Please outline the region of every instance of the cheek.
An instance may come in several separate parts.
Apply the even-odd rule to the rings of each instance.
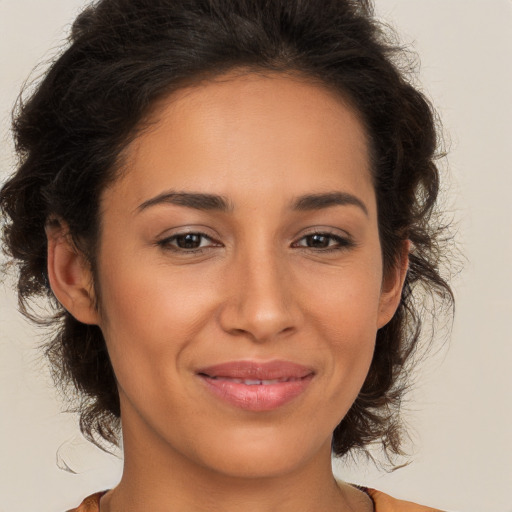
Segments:
[[[178,404],[188,403],[193,406],[181,384],[183,364],[190,347],[204,323],[204,312],[207,308],[204,298],[193,292],[194,284],[178,277],[171,280],[164,273],[164,269],[151,270],[141,262],[132,265],[118,260],[118,267],[105,274],[102,284],[102,306],[105,312],[102,328],[124,407],[123,416],[126,412],[126,398],[145,417],[152,418],[156,413],[164,423],[175,420],[173,412]]]
[[[158,358],[170,351],[179,352],[182,345],[192,338],[197,331],[201,329],[210,312],[211,294],[201,287],[201,282],[194,282],[194,275],[176,272],[170,275],[168,268],[158,266],[151,268],[142,262],[138,265],[132,261],[126,265],[119,261],[118,270],[111,269],[102,281],[102,305],[105,313],[103,326],[105,337],[113,352],[118,344],[122,345],[124,359],[132,352],[140,356]]]
[[[367,264],[360,260],[357,264],[349,263],[342,267],[322,269],[315,268],[315,272],[302,272],[303,288],[311,291],[304,298],[305,303],[304,310],[309,312],[312,321],[317,323],[317,327],[327,331],[326,339],[335,340],[340,344],[348,347],[352,343],[359,346],[358,339],[362,342],[376,332],[380,302],[381,274],[379,263],[374,263],[372,258]]]
[[[100,262],[102,290],[102,300],[106,315],[107,323],[121,325],[131,325],[131,329],[140,327],[143,331],[149,328],[169,329],[169,323],[175,329],[189,325],[193,329],[198,319],[198,314],[202,309],[211,294],[211,290],[207,291],[204,286],[205,276],[191,270],[189,265],[174,265],[166,260],[157,250],[149,247],[140,247],[141,242],[137,240],[122,241],[122,234],[118,236],[105,237],[107,242],[102,249],[103,258]]]
[[[374,351],[379,313],[381,276],[378,262],[373,265],[352,266],[346,272],[340,269],[335,272],[316,273],[314,292],[308,297],[309,311],[308,321],[323,342],[316,349],[324,351],[323,358],[327,363],[326,370],[329,374],[329,387],[326,391],[325,397],[335,411],[346,412],[356,397],[368,373]]]
[[[113,265],[113,258],[105,258],[105,264],[101,267],[102,303],[105,314],[102,328],[120,391],[138,409],[146,411],[142,414],[148,417],[159,416],[164,423],[179,404],[180,411],[187,403],[187,409],[194,409],[194,397],[187,396],[188,391],[183,382],[188,382],[190,362],[202,350],[216,340],[217,330],[213,327],[222,289],[219,285],[219,269],[212,266],[200,273],[190,265],[171,265],[160,259],[150,260],[127,252],[126,256],[120,253]],[[153,404],[150,409],[144,409],[149,404]]]

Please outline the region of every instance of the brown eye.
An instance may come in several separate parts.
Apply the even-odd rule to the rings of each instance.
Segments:
[[[186,253],[189,252],[198,252],[214,247],[219,247],[221,244],[213,240],[206,234],[198,232],[189,232],[185,233],[179,233],[167,238],[161,240],[157,242],[157,245],[167,250]]]
[[[320,234],[316,234],[314,235],[310,235],[306,237],[305,238],[307,242],[307,246],[309,247],[316,248],[325,248],[329,246],[332,237],[325,235]]]
[[[352,241],[347,236],[347,238],[336,235],[332,233],[323,233],[320,232],[307,235],[301,238],[295,245],[301,248],[327,252],[341,250],[348,248],[354,245]]]
[[[184,235],[179,235],[175,237],[175,242],[178,247],[184,249],[195,249],[200,247],[203,235],[195,233],[188,233]]]

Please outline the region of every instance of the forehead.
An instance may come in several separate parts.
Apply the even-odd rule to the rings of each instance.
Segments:
[[[231,73],[178,90],[154,105],[145,128],[126,150],[124,172],[120,181],[135,194],[139,202],[167,188],[206,189],[215,193],[233,195],[244,186],[255,187],[263,194],[281,186],[291,191],[297,188],[297,195],[305,189],[313,186],[320,192],[338,187],[342,177],[344,187],[355,189],[368,188],[371,183],[366,133],[357,113],[343,98],[326,87],[298,77],[279,74],[235,74]]]

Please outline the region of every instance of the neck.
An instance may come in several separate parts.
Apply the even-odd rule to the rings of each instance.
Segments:
[[[215,509],[230,512],[310,512],[321,510],[325,512],[364,512],[371,510],[368,499],[359,491],[349,486],[337,483],[332,474],[330,454],[330,444],[326,444],[314,458],[299,466],[272,476],[252,475],[239,476],[218,471],[194,462],[171,448],[168,443],[156,436],[141,435],[125,427],[124,434],[125,459],[123,476],[118,486],[101,499],[101,512],[139,512],[147,510],[154,512],[210,512]]]

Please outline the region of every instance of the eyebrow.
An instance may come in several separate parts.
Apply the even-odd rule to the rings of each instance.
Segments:
[[[292,206],[292,210],[301,211],[318,210],[339,205],[343,206],[350,205],[358,207],[368,216],[368,210],[364,202],[354,195],[343,192],[331,192],[325,193],[312,194],[301,196],[295,200]]]
[[[212,194],[187,192],[172,191],[162,193],[142,203],[137,209],[139,212],[153,206],[167,203],[200,210],[211,210],[223,212],[231,212],[234,208],[233,204],[226,198],[220,195]],[[368,210],[364,202],[354,195],[348,193],[335,191],[326,193],[306,194],[295,199],[291,204],[291,209],[295,211],[306,211],[319,210],[335,206],[345,206],[349,205],[359,207],[368,217]]]
[[[166,203],[201,210],[212,210],[228,212],[233,210],[233,206],[228,199],[222,196],[213,194],[169,191],[158,195],[142,203],[136,210],[141,211],[153,206]]]

